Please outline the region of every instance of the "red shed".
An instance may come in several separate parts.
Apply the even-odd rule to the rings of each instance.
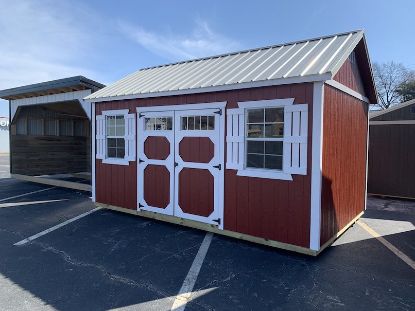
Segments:
[[[368,102],[376,103],[376,94],[363,31],[346,33],[142,69],[85,98],[94,104],[96,142],[94,153],[96,157],[93,169],[93,200],[100,206],[210,231],[250,241],[313,255],[317,254],[361,216],[365,209],[366,185]]]

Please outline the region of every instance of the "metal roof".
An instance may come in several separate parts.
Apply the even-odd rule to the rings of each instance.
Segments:
[[[284,79],[286,83],[294,83],[294,78],[300,78],[304,81],[313,81],[331,79],[352,51],[363,37],[363,31],[360,30],[323,37],[277,45],[187,61],[142,69],[86,97],[90,101],[102,101],[116,99],[163,96],[190,93],[258,86]]]
[[[105,85],[87,78],[83,76],[75,76],[73,77],[65,78],[56,80],[33,84],[19,87],[2,90],[0,90],[0,98],[8,100],[12,99],[30,97],[60,93],[69,91],[74,90],[91,89],[93,92],[99,89],[102,89]]]

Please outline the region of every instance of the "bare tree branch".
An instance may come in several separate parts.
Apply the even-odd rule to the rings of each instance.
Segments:
[[[382,109],[386,109],[390,106],[394,104],[398,103],[408,97],[403,90],[407,90],[409,88],[405,85],[411,85],[415,79],[415,73],[407,68],[403,64],[394,62],[382,63],[384,64],[375,63],[373,68],[375,81],[378,93],[379,100],[378,106]]]

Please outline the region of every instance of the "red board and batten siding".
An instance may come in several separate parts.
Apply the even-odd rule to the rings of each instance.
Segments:
[[[324,88],[323,146],[322,193],[321,216],[321,233],[320,240],[321,246],[343,228],[360,213],[364,210],[365,198],[366,176],[367,136],[367,124],[368,104],[327,85]]]
[[[224,229],[309,248],[310,237],[310,215],[311,173],[312,111],[313,87],[312,83],[276,86],[197,94],[106,102],[96,103],[96,115],[101,114],[104,110],[129,108],[130,113],[134,113],[137,107],[144,107],[215,102],[227,102],[227,108],[236,108],[238,102],[281,98],[294,98],[296,104],[305,103],[309,104],[307,167],[307,175],[293,175],[293,181],[286,181],[237,176],[235,170],[225,170]],[[102,164],[102,160],[97,160],[96,171],[96,198],[97,202],[109,204],[131,209],[136,209],[137,183],[136,162],[130,162],[129,166],[110,165]],[[227,132],[224,128],[223,135]]]

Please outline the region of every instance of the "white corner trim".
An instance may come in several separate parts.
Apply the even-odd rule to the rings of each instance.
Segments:
[[[340,83],[334,80],[328,80],[324,82],[327,84],[343,92],[356,98],[369,104],[370,104],[369,99],[361,94]]]
[[[129,114],[129,109],[124,109],[120,110],[110,110],[102,111],[102,115],[109,116],[125,115]]]
[[[293,179],[291,174],[285,173],[281,171],[264,170],[258,169],[248,169],[246,168],[241,170],[237,170],[237,176],[253,177],[270,179],[274,179],[292,181]]]
[[[369,125],[406,125],[415,124],[415,120],[393,120],[389,121],[369,121]]]
[[[102,160],[102,163],[107,164],[121,165],[125,165],[127,166],[129,165],[129,161],[125,159],[111,158],[106,158]]]
[[[137,107],[136,109],[137,113],[150,112],[161,112],[168,111],[189,110],[210,109],[222,109],[226,107],[226,102],[211,102],[209,103],[196,103],[190,104],[168,105],[155,106],[147,107]]]
[[[286,98],[282,99],[276,99],[264,100],[252,101],[238,102],[239,109],[240,108],[257,108],[278,107],[283,107],[288,105],[292,105],[294,102],[294,98]]]
[[[320,249],[321,211],[322,172],[322,158],[323,136],[323,121],[324,99],[324,86],[323,82],[315,82],[313,89],[313,106],[312,139],[312,156],[311,179],[311,190],[310,233],[310,249],[317,251]]]
[[[319,74],[277,79],[248,82],[241,83],[208,87],[193,88],[189,89],[165,91],[149,93],[141,93],[125,95],[106,96],[95,98],[93,94],[83,99],[89,102],[99,102],[121,100],[144,98],[160,97],[203,93],[224,91],[270,86],[303,83],[328,80],[332,78],[332,73],[326,73],[324,74]]]
[[[91,130],[90,141],[92,146],[91,147],[91,167],[92,173],[91,171],[92,183],[92,201],[96,203],[96,131],[95,126],[96,128],[95,107],[95,103],[91,103]]]
[[[365,188],[364,207],[364,211],[366,211],[367,207],[367,199],[368,181],[368,170],[369,152],[369,133],[370,129],[369,114],[369,108],[367,111],[367,121],[366,146],[366,165],[365,170],[366,168],[365,175]]]

